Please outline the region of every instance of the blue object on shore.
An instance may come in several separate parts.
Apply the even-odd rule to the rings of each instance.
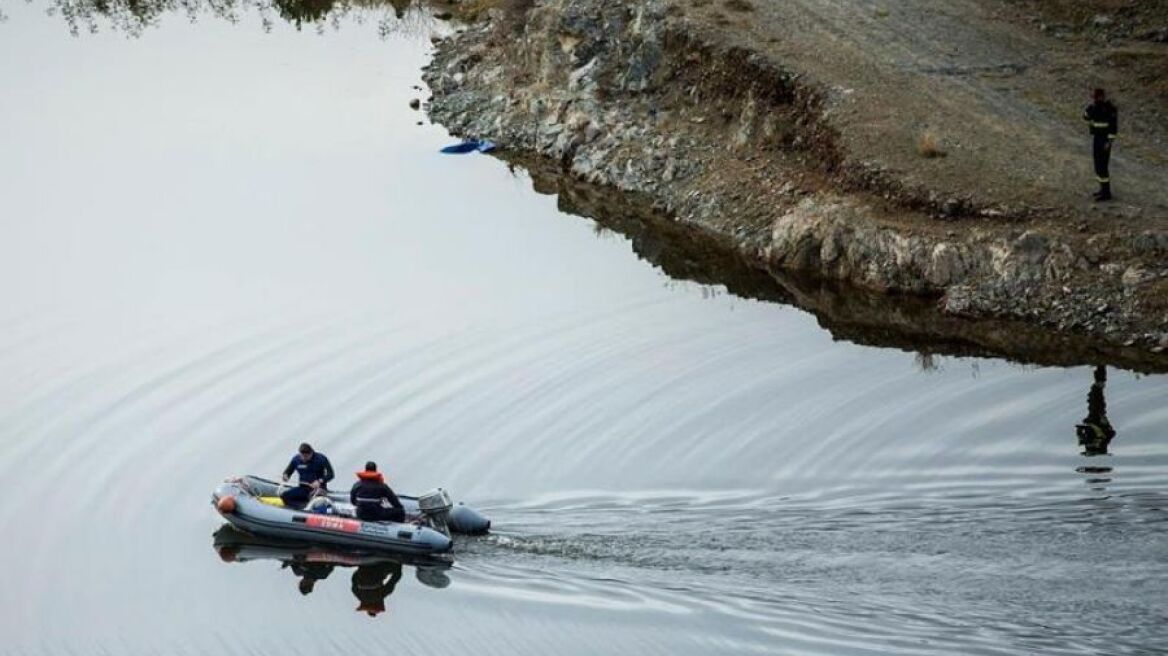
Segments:
[[[468,140],[460,143],[442,148],[440,152],[446,154],[464,154],[474,152],[488,153],[493,151],[497,148],[496,144],[490,141]]]

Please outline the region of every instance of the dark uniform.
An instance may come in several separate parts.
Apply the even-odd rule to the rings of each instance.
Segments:
[[[320,481],[322,490],[327,490],[327,483],[335,477],[333,468],[327,457],[318,452],[313,452],[311,457],[306,462],[298,455],[294,456],[283,472],[285,476],[290,476],[293,472],[297,473],[299,485],[286,490],[281,496],[284,503],[290,507],[299,508],[309,501],[312,495],[312,491],[309,486],[313,482]]]
[[[357,517],[364,521],[382,521],[405,522],[405,516],[404,507],[392,489],[385,483],[382,475],[375,471],[363,471],[357,473],[359,480],[351,487],[350,499],[355,507]],[[388,502],[389,507],[384,507],[382,501]]]
[[[1085,108],[1083,117],[1089,126],[1089,130],[1093,140],[1093,155],[1095,172],[1101,189],[1096,196],[1099,200],[1107,200],[1111,198],[1109,164],[1111,153],[1111,146],[1118,132],[1118,110],[1109,100],[1097,100]]]

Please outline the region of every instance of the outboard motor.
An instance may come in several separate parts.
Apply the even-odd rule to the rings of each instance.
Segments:
[[[453,504],[449,495],[444,489],[439,488],[418,497],[419,510],[434,529],[450,538],[450,532],[448,524],[449,517]]]

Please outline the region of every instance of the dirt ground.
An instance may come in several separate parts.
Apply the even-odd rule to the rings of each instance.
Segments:
[[[981,207],[1026,208],[1076,227],[1089,222],[1093,231],[1168,229],[1168,44],[1158,40],[1160,23],[1168,29],[1168,0],[674,0],[674,13],[712,41],[746,46],[829,89],[831,117],[849,159],[877,164],[907,185],[969,200]],[[1093,203],[1090,194],[1097,189],[1091,162],[1089,136],[1080,116],[1094,86],[1106,87],[1120,109],[1120,133],[1111,165],[1117,202],[1105,205]],[[921,145],[927,134],[944,156],[922,157]]]

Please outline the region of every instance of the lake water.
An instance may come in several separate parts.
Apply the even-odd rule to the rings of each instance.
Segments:
[[[528,175],[487,156],[443,157],[436,152],[451,139],[411,107],[434,28],[426,14],[351,7],[316,22],[279,5],[234,7],[235,22],[193,3],[164,4],[141,31],[131,14],[89,25],[84,1],[54,5],[6,2],[0,27],[0,457],[5,465],[1,654],[266,654],[279,653],[530,654],[1151,654],[1168,646],[1168,379],[1109,369],[1103,395],[1116,438],[1085,457],[1074,427],[1088,415],[1091,368],[1041,368],[992,359],[931,357],[837,341],[799,308],[739,298],[716,286],[673,280],[635,254],[629,241],[589,220],[560,213],[553,197],[535,193]],[[446,572],[405,565],[381,613],[358,612],[350,567],[284,567],[277,556],[253,561],[214,548],[221,521],[208,504],[211,488],[232,473],[277,474],[302,439],[314,443],[340,469],[339,488],[368,457],[378,460],[399,492],[445,487],[493,517],[493,535],[458,541],[456,564]]]

